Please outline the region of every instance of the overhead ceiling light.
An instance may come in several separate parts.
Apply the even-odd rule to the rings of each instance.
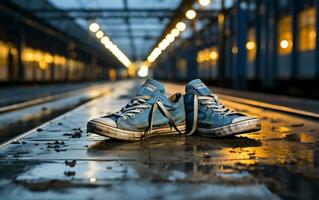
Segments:
[[[174,37],[178,37],[180,33],[180,31],[175,28],[173,30],[172,28],[171,35],[173,35]]]
[[[179,22],[178,24],[177,22],[176,28],[181,32],[185,30],[186,28],[186,27],[185,23],[181,22]]]
[[[100,26],[96,23],[91,23],[89,26],[89,30],[92,32],[97,32],[99,30]]]
[[[101,43],[105,45],[106,43],[110,41],[110,40],[107,36],[103,36],[101,39]]]
[[[148,75],[148,70],[149,72],[148,68],[149,67],[143,64],[139,70],[138,72],[138,76],[141,77],[147,77]]]
[[[175,37],[170,34],[169,33],[166,37],[166,39],[169,41],[167,42],[171,42],[170,43],[174,41],[175,38],[173,38]]]
[[[159,47],[161,50],[165,50],[168,45],[169,45],[169,41],[165,39],[163,41],[159,43]]]
[[[100,39],[104,36],[104,33],[101,31],[97,31],[99,32],[96,32],[96,36],[99,40]]]
[[[160,48],[156,47],[158,48],[155,48],[147,58],[147,61],[151,63],[155,61],[156,59],[161,53],[162,52]]]
[[[110,49],[112,47],[113,43],[110,41],[109,41],[104,44],[107,49]]]
[[[154,53],[160,55],[161,54],[161,50],[159,48],[155,48],[153,51]]]
[[[196,12],[193,10],[188,10],[186,13],[186,17],[191,20],[195,18],[196,16]]]
[[[122,64],[128,68],[132,65],[132,64],[128,57],[114,44],[112,42],[106,35],[105,37],[103,31],[99,30],[100,28],[98,24],[96,23],[92,23],[91,25],[90,23],[89,30],[92,32],[96,32],[96,36],[99,40],[100,38],[101,43],[104,44],[105,48],[109,50]]]
[[[206,6],[210,4],[211,1],[209,0],[199,0],[199,4],[202,6]]]

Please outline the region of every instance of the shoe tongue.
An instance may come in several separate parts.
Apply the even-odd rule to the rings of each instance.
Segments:
[[[212,93],[206,85],[199,79],[196,79],[192,81],[187,84],[186,89],[186,93],[189,92],[190,92],[200,95],[210,95]]]
[[[157,93],[157,94],[160,93],[164,94],[165,93],[165,89],[162,84],[157,81],[156,81],[152,79],[148,79],[138,91],[137,94],[140,96],[152,96]]]

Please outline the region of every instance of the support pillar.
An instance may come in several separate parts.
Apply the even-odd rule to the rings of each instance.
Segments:
[[[197,58],[196,60],[197,55],[197,51],[193,43],[192,46],[188,48],[184,54],[185,58],[186,58],[187,64],[186,78],[188,81],[193,79],[198,78],[198,71]]]
[[[292,0],[291,10],[292,22],[292,39],[293,43],[291,56],[292,62],[292,68],[291,75],[292,79],[296,79],[298,74],[298,0]]]
[[[260,75],[261,61],[260,56],[261,58],[261,33],[262,35],[261,26],[261,22],[262,24],[261,17],[262,13],[261,12],[261,0],[256,0],[255,3],[256,3],[255,16],[255,25],[256,29],[255,30],[256,46],[256,50],[255,67],[255,72],[254,76],[256,80],[260,80]]]
[[[221,10],[218,16],[218,24],[219,40],[218,49],[219,55],[217,72],[218,74],[217,80],[218,78],[218,83],[220,86],[224,86],[225,76],[225,47],[226,43],[225,26],[225,8],[224,3],[225,5],[225,0],[221,0]]]
[[[17,67],[17,81],[19,82],[23,82],[25,80],[24,77],[24,66],[22,60],[22,54],[25,38],[23,27],[20,27],[19,34],[19,35],[17,39],[16,45],[17,49],[17,60],[18,58]]]
[[[238,50],[236,62],[235,73],[234,81],[235,85],[235,88],[239,89],[243,89],[243,90],[247,88],[246,77],[247,54],[246,47],[247,26],[247,5],[245,9],[245,4],[247,4],[244,0],[237,0],[236,5],[236,15],[237,21],[236,25],[237,39],[237,46]]]
[[[270,88],[274,86],[274,82],[276,78],[277,74],[277,67],[278,47],[278,17],[279,19],[278,12],[278,1],[276,0],[271,0],[270,7],[270,13],[268,22],[269,30],[269,40],[268,53],[269,65],[267,69],[266,86]]]

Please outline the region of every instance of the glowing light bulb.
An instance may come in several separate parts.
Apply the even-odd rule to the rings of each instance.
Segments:
[[[100,39],[104,36],[104,33],[101,31],[97,31],[99,32],[96,32],[96,36],[99,40]]]
[[[180,31],[175,28],[173,30],[172,28],[171,35],[173,35],[174,37],[178,37],[180,33]]]
[[[89,26],[89,30],[92,32],[97,32],[99,30],[100,26],[96,23],[91,23]]]
[[[147,76],[149,72],[148,67],[146,65],[142,65],[138,72],[138,76],[141,77],[147,77]]]
[[[280,47],[283,49],[285,49],[289,47],[289,43],[288,40],[282,40],[280,43]]]
[[[160,44],[159,42],[159,47],[161,50],[165,50],[169,44],[169,43],[165,38]]]
[[[101,43],[105,45],[106,43],[110,41],[110,40],[107,36],[103,36],[101,39]]]
[[[211,51],[209,55],[212,60],[217,60],[218,58],[218,53],[216,51],[212,51],[212,53]]]
[[[185,30],[186,28],[186,27],[185,23],[181,22],[179,22],[178,24],[177,22],[176,28],[181,32]]]
[[[254,41],[250,41],[246,43],[246,47],[248,50],[252,50],[255,49],[256,45]]]
[[[107,49],[110,49],[112,47],[113,43],[110,41],[109,41],[104,44]]]
[[[199,0],[199,4],[202,6],[206,6],[210,4],[210,0]]]
[[[170,43],[174,41],[175,38],[173,38],[175,37],[170,34],[169,33],[166,37],[166,39],[169,41],[167,42],[171,42]]]
[[[232,53],[237,54],[238,52],[238,48],[236,47],[232,47]]]
[[[195,18],[196,16],[196,12],[193,10],[188,10],[186,13],[186,17],[191,20]]]

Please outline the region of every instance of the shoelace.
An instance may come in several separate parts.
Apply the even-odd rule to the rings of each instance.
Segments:
[[[236,112],[225,107],[220,101],[217,95],[212,94],[207,96],[197,96],[195,93],[194,98],[194,105],[193,126],[190,132],[185,135],[192,135],[195,131],[197,127],[198,117],[198,104],[199,102],[204,105],[205,105],[207,109],[211,109],[214,112],[218,112],[223,115],[225,116],[233,114],[236,114]]]
[[[112,114],[117,116],[122,117],[125,119],[128,117],[134,117],[135,114],[143,112],[144,109],[150,108],[150,105],[145,104],[145,102],[151,97],[147,96],[135,96],[137,97],[133,97],[131,101],[124,107],[118,112],[112,113]],[[158,99],[152,106],[150,114],[151,120],[150,119],[150,124],[148,128],[147,134],[143,135],[145,136],[149,135],[151,132],[153,128],[154,120],[154,116],[157,110],[160,109],[165,116],[169,121],[169,125],[175,129],[179,134],[183,134],[178,128],[171,115],[160,100]]]
[[[125,119],[128,117],[134,117],[134,115],[139,113],[143,112],[144,109],[150,108],[150,106],[145,104],[145,102],[151,97],[147,96],[134,96],[129,103],[119,111],[111,114],[121,117],[122,117]]]

